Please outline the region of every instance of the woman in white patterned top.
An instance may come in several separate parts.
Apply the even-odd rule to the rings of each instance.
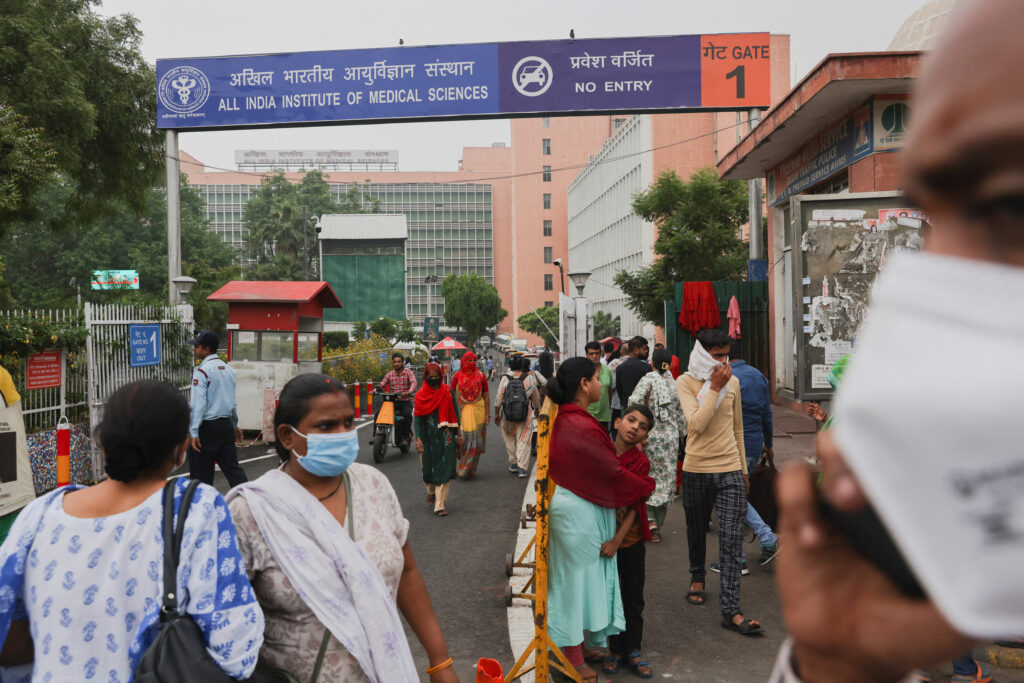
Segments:
[[[184,461],[188,438],[188,407],[183,397],[167,384],[146,379],[123,387],[108,399],[99,431],[108,479],[88,489],[69,485],[37,499],[21,512],[0,551],[0,639],[5,638],[5,664],[34,661],[32,679],[44,681],[129,681],[143,653],[159,632],[163,568],[162,491],[170,472]],[[241,679],[252,675],[262,641],[263,616],[241,562],[233,523],[223,499],[212,487],[200,483],[186,521],[177,576],[179,609],[193,618],[203,634],[208,654],[230,676]],[[175,488],[175,511],[188,480],[180,478]]]

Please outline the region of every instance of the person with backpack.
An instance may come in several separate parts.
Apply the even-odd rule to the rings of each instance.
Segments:
[[[528,360],[522,357],[516,357],[511,360],[511,371],[502,377],[497,394],[495,417],[495,423],[500,426],[509,459],[508,471],[522,478],[529,477],[528,473],[532,436],[535,428],[534,417],[539,408],[540,400],[537,381],[533,372],[529,371]]]

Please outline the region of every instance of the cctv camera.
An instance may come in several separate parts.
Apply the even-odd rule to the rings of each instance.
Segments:
[[[558,259],[554,259],[553,263],[556,265],[561,266],[562,264],[562,259],[560,258],[556,258]]]

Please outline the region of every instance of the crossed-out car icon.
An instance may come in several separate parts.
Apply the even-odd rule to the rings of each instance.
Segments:
[[[524,66],[518,74],[519,88],[522,89],[531,84],[535,84],[541,87],[546,83],[548,76],[545,66],[545,64],[536,64]]]

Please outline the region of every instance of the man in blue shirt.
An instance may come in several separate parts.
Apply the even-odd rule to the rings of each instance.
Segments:
[[[194,346],[194,356],[200,363],[193,373],[191,406],[189,463],[190,477],[211,485],[214,478],[214,464],[218,465],[232,487],[249,480],[238,463],[235,443],[243,437],[237,425],[236,378],[233,369],[216,354],[220,338],[212,331],[204,330],[188,342]]]
[[[773,455],[773,429],[769,382],[762,373],[742,360],[733,360],[731,364],[733,374],[740,382],[745,444],[748,472],[753,472],[765,448]],[[778,553],[778,539],[749,502],[747,506],[746,523],[757,535],[761,549],[760,565],[765,565],[774,560]]]

